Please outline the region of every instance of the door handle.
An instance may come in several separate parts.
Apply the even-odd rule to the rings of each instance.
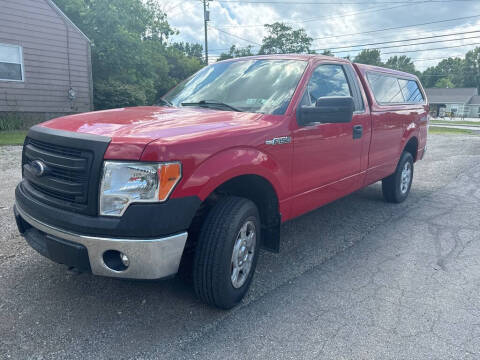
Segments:
[[[354,125],[353,128],[353,139],[358,139],[362,137],[363,133],[363,126],[361,125]]]

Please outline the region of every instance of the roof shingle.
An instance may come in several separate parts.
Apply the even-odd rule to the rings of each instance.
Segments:
[[[469,102],[469,105],[480,105],[480,96],[478,95],[476,95],[472,97]]]
[[[427,88],[425,90],[430,104],[444,104],[448,103],[463,104],[467,104],[474,97],[478,96],[478,92],[477,88]]]

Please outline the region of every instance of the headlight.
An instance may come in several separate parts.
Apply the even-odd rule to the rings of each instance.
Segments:
[[[104,163],[100,191],[100,215],[121,216],[131,203],[144,202],[161,202],[167,200],[170,194],[181,177],[181,164],[177,162],[167,163],[141,163],[127,162],[105,161]]]

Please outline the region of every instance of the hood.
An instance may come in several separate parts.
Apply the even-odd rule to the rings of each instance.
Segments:
[[[110,137],[112,141],[107,152],[111,154],[121,150],[125,159],[138,159],[148,143],[157,140],[170,142],[207,133],[222,131],[236,128],[257,126],[263,115],[255,113],[247,113],[228,111],[223,111],[193,107],[186,108],[160,107],[144,107],[124,108],[72,115],[58,118],[45,122],[42,126],[55,129]],[[125,157],[126,152],[129,156]]]

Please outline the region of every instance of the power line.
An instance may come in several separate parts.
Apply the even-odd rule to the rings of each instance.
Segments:
[[[366,34],[384,31],[394,30],[404,28],[408,28],[427,25],[454,21],[474,18],[480,16],[480,15],[469,16],[435,21],[425,23],[401,26],[379,29],[350,34],[345,34],[314,39],[317,40],[325,39],[335,37],[352,36],[362,34]],[[451,36],[459,33],[449,34],[425,37],[423,38],[409,39],[378,43],[374,43],[348,46],[351,47],[356,47],[369,45],[395,43],[406,41],[418,40],[431,38]],[[396,45],[394,46],[381,47],[378,49],[421,45],[433,43],[452,41],[459,41],[468,39],[479,38],[477,37],[467,37],[469,38],[455,39],[409,44]],[[229,36],[242,40],[250,44],[254,44],[258,46],[262,46],[258,43],[225,31],[217,27],[209,25],[214,29]],[[395,54],[413,52],[424,51],[426,50],[412,50],[410,51],[401,51],[385,53],[382,55],[389,54]],[[425,49],[428,50],[435,50],[459,47],[473,45],[477,44],[467,44],[455,46],[431,49]],[[364,49],[351,49],[347,50],[337,51],[333,53],[355,51],[360,51]],[[346,46],[335,48],[333,48],[336,49],[349,48]],[[474,33],[479,31],[465,32],[468,33]],[[378,11],[383,9],[374,9]],[[324,50],[325,48],[316,50]],[[433,3],[435,0],[431,0]],[[216,49],[218,52],[220,49]]]
[[[429,22],[409,25],[393,27],[377,29],[373,30],[355,33],[345,34],[341,34],[333,36],[322,37],[314,38],[314,40],[321,40],[341,37],[368,34],[387,31],[401,29],[409,28],[434,24],[470,19],[480,17],[480,13],[476,15],[447,19]],[[261,46],[260,44],[252,42],[252,41],[241,38],[241,40],[256,44],[256,45]],[[230,50],[225,48],[223,49],[216,49],[211,51],[219,51]],[[225,34],[233,36],[239,38],[238,36],[223,31]],[[222,31],[218,27],[214,27],[219,31]],[[328,49],[327,47],[322,49]]]
[[[314,40],[320,40],[334,38],[364,34],[393,30],[406,28],[413,27],[428,25],[439,23],[454,21],[461,20],[469,19],[473,18],[480,17],[480,14],[477,14],[477,15],[462,17],[443,20],[437,21],[428,22],[424,23],[409,25],[393,27],[379,29],[367,31],[355,33],[345,34],[333,35],[331,36],[314,38]]]
[[[435,24],[427,28],[429,29],[415,29],[417,28],[406,29],[402,31],[402,34],[406,36],[418,36],[420,37],[433,35],[437,34],[442,36],[445,31],[451,30],[456,31],[466,30],[470,30],[472,28],[467,23],[459,25],[445,23],[443,24]],[[380,34],[362,36],[362,35],[355,36],[355,39],[352,39],[352,41],[360,42],[360,43],[372,41],[372,37],[374,40],[381,41],[391,39],[393,35],[387,31]],[[342,45],[347,40],[340,40]],[[325,43],[324,40],[320,42]]]
[[[471,39],[475,39],[480,38],[480,35],[476,35],[478,36],[465,37],[458,39],[452,39],[440,40],[424,42],[416,43],[412,43],[397,45],[395,45],[380,47],[369,48],[353,49],[337,51],[332,51],[332,53],[341,53],[354,51],[371,50],[377,50],[393,48],[409,46],[426,45],[426,44],[441,43],[455,41],[459,41]],[[319,49],[314,49],[315,52]]]
[[[326,17],[314,18],[303,20],[296,22],[290,22],[287,24],[309,22],[330,19],[341,18],[355,15],[367,12],[373,12],[384,11],[393,9],[406,6],[408,5],[399,5],[394,7],[382,8],[380,9],[376,8],[364,11],[331,17]],[[229,27],[239,28],[259,26],[265,26],[265,24],[260,25],[259,23],[255,25],[245,25],[217,27],[211,25],[209,26],[213,28],[230,36],[232,36],[249,43],[254,44],[261,46],[260,44],[227,32],[221,29],[224,28],[231,28]],[[214,51],[224,51],[230,49],[215,49]]]
[[[381,55],[400,54],[410,53],[415,52],[432,51],[437,50],[442,50],[446,49],[463,47],[470,46],[479,46],[480,44],[480,43],[475,43],[466,44],[451,46],[446,47],[442,47],[423,49],[412,50],[402,51],[397,51],[391,52],[381,53]],[[363,49],[358,49],[361,50]]]
[[[440,50],[454,48],[464,47],[473,45],[476,46],[480,45],[480,43],[475,43],[465,44],[459,45],[433,48],[423,49],[409,50],[401,51],[387,52],[381,53],[381,55],[400,54],[415,52],[431,51],[436,50]],[[353,51],[356,51],[367,50],[365,49],[360,49],[356,50]],[[478,38],[479,36],[475,37],[471,37],[474,38]],[[409,44],[412,45],[416,45],[414,44]],[[406,46],[408,45],[403,45]]]
[[[336,47],[332,47],[317,49],[314,51],[327,50],[350,49],[350,48],[367,46],[387,44],[394,43],[410,41],[414,41],[428,39],[458,35],[461,35],[480,32],[480,29],[475,31],[463,32],[447,34],[439,35],[435,35],[424,37],[413,38],[400,40],[397,40],[381,42],[361,44],[348,46]],[[405,46],[407,45],[403,45],[401,46]],[[443,40],[446,41],[448,40]],[[343,51],[338,51],[341,52]]]
[[[410,60],[414,62],[421,61],[427,61],[440,60],[451,59],[449,58],[456,59],[462,59],[460,58],[466,54],[456,54],[448,57],[427,58],[410,58]]]
[[[220,29],[211,25],[208,25],[212,28],[220,32],[232,37],[245,41],[249,43],[255,44],[256,45],[261,46],[261,44],[257,43],[252,41],[230,33]]]
[[[285,24],[300,24],[308,22],[313,22],[317,21],[342,18],[357,15],[368,13],[376,12],[385,11],[407,6],[410,4],[404,4],[402,5],[398,5],[390,7],[381,8],[377,7],[372,7],[367,9],[352,13],[335,16],[328,16],[311,18],[297,21],[285,22]],[[266,24],[248,24],[244,25],[227,25],[219,27],[221,28],[233,28],[231,27],[237,28],[260,27],[264,27]]]
[[[399,40],[386,41],[384,42],[368,43],[360,45],[354,45],[338,47],[327,46],[324,48],[319,48],[314,51],[329,50],[334,50],[346,48],[351,48],[361,46],[377,45],[384,44],[400,42],[426,39],[438,37],[444,37],[462,34],[467,34],[480,31],[479,29],[478,31],[458,32],[460,33],[442,34],[415,38]],[[450,28],[450,24],[446,29],[444,25],[439,28],[431,29],[428,30],[440,31],[445,30]],[[220,48],[212,49],[212,51],[229,51],[230,47],[226,48]],[[383,35],[385,36],[376,37],[376,39],[384,39],[391,38],[391,35]],[[249,48],[246,46],[238,46],[237,49],[244,49]],[[369,41],[369,39],[360,39],[357,41]],[[254,48],[259,47],[259,46],[248,45]],[[407,32],[414,31],[413,29],[409,29],[411,30],[406,30]]]
[[[381,47],[369,48],[351,49],[336,51],[330,51],[334,54],[367,50],[377,50],[411,46],[425,45],[427,44],[442,43],[455,41],[459,41],[480,38],[480,36],[475,36],[465,37],[453,39],[447,39],[432,41],[394,45]],[[401,42],[408,41],[413,41],[431,38],[436,38],[440,37],[451,36],[461,34],[476,33],[480,32],[480,31],[474,31],[444,35],[430,36],[431,37],[419,38],[407,39],[388,42],[383,42],[384,44]],[[374,42],[370,44],[356,45],[351,47],[357,47],[375,44]],[[313,49],[313,51],[328,50],[324,48],[325,49]],[[238,37],[232,34],[226,33],[231,36]],[[239,38],[245,41],[249,41],[247,39]],[[381,42],[376,44],[382,44]],[[387,52],[382,54],[388,54]],[[223,32],[225,31],[219,30]]]
[[[424,51],[440,50],[454,48],[469,46],[475,45],[476,46],[480,45],[480,43],[477,42],[477,43],[466,44],[453,46],[445,47],[434,48],[424,49],[412,50],[404,51],[388,52],[381,54],[384,55],[395,54],[399,54]]]

